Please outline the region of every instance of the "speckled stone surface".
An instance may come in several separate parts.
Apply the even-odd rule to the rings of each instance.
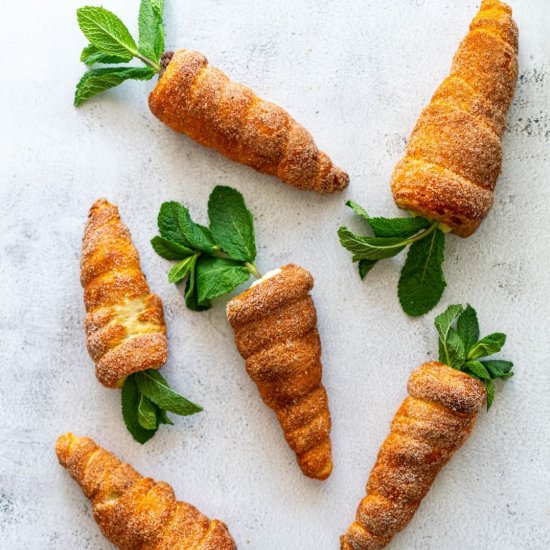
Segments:
[[[352,175],[346,193],[327,197],[300,192],[225,159],[162,126],[148,111],[147,95],[154,83],[127,83],[78,109],[72,107],[73,87],[83,70],[77,55],[86,42],[77,27],[74,12],[80,1],[49,2],[21,0],[3,5],[0,28],[4,76],[0,92],[0,241],[0,366],[0,547],[14,549],[107,549],[80,490],[54,459],[54,439],[65,430],[89,435],[148,475],[171,482],[178,496],[228,523],[240,548],[255,550],[326,550],[338,548],[338,537],[352,520],[370,469],[395,411],[405,394],[407,377],[414,367],[435,355],[437,345],[431,314],[417,320],[404,317],[396,298],[396,285],[402,257],[381,263],[363,283],[335,235],[341,223],[360,229],[342,202],[353,197],[378,215],[396,215],[388,180],[418,114],[448,70],[454,52],[476,10],[477,1],[425,0],[331,2],[327,0],[284,1],[256,0],[181,2],[166,0],[167,46],[199,48],[214,65],[286,108],[314,134],[319,146]],[[547,0],[513,1],[521,35],[520,78],[504,141],[504,164],[492,213],[470,240],[448,237],[445,270],[449,286],[434,314],[450,303],[470,302],[478,309],[483,332],[503,331],[510,335],[505,354],[516,362],[516,377],[498,387],[494,408],[481,415],[474,434],[438,478],[407,530],[396,537],[389,549],[441,550],[544,550],[550,547],[550,379],[548,334],[550,330],[550,112],[550,10]],[[324,484],[307,479],[301,473],[272,413],[263,405],[234,345],[222,298],[211,311],[199,314],[186,311],[179,291],[165,281],[169,264],[155,255],[150,246],[160,202],[171,199],[186,202],[195,217],[204,222],[207,197],[216,183],[232,185],[242,191],[256,219],[259,268],[264,271],[293,260],[316,276],[314,292],[323,347],[324,375],[333,417],[334,473]],[[99,386],[85,348],[82,293],[79,282],[79,251],[88,207],[101,195],[118,204],[138,248],[151,286],[164,300],[170,340],[170,360],[163,371],[175,388],[204,406],[205,412],[163,429],[144,447],[134,442],[122,424],[119,393]],[[135,31],[138,1],[104,0]]]

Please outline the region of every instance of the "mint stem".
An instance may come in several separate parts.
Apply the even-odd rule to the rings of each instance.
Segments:
[[[248,271],[258,279],[262,278],[261,277],[261,276],[258,272],[254,263],[249,262],[245,262],[244,265]]]
[[[439,222],[433,222],[426,230],[412,238],[406,240],[404,244],[412,244],[424,238],[432,233],[438,228],[439,224]]]
[[[161,66],[157,63],[150,59],[142,55],[138,52],[136,51],[132,51],[133,55],[139,59],[148,66],[154,69],[157,74],[161,72]]]

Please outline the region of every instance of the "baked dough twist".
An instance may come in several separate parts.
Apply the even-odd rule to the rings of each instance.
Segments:
[[[171,128],[187,135],[199,143],[216,150],[230,159],[248,165],[260,172],[278,177],[286,183],[296,187],[326,193],[340,190],[348,184],[349,178],[347,174],[335,166],[325,153],[320,152],[308,131],[279,106],[257,97],[251,89],[232,81],[221,71],[209,65],[205,56],[199,52],[183,49],[175,52],[149,98],[149,106],[154,115]]]
[[[162,303],[159,297],[150,293],[149,287],[140,266],[139,255],[131,240],[129,231],[120,219],[118,208],[104,199],[100,199],[91,206],[83,240],[81,262],[81,282],[84,289],[84,300],[87,313],[85,323],[88,350],[96,365],[96,377],[106,387],[121,387],[127,376],[135,372],[153,368],[158,370],[167,360],[167,342]]]
[[[168,484],[143,477],[130,466],[99,446],[91,439],[67,433],[58,438],[56,445],[56,451],[59,462],[79,484],[87,498],[91,499],[94,518],[106,538],[122,550],[236,550],[236,545],[223,522],[211,520],[188,503],[176,500],[172,489]]]
[[[518,49],[518,31],[509,6],[497,0],[483,0],[480,10],[470,25],[470,31],[461,43],[455,55],[449,76],[445,79],[420,117],[409,140],[404,158],[397,165],[392,176],[391,186],[394,198],[399,207],[442,222],[463,238],[473,234],[492,206],[494,188],[501,169],[502,153],[501,137],[504,130],[506,115],[513,97],[518,71],[517,55]]]
[[[341,538],[341,550],[379,550],[385,547],[396,533],[406,527],[441,469],[469,436],[474,426],[477,414],[485,402],[485,389],[481,382],[464,373],[437,362],[429,362],[415,369],[409,379],[408,390],[410,397],[406,398],[393,419],[390,435],[382,445],[367,484],[367,495],[361,502],[358,508],[355,521]]]
[[[309,293],[313,286],[313,278],[309,272],[298,266],[289,264],[274,272],[229,302],[227,306],[227,317],[235,332],[235,339],[238,350],[246,362],[247,372],[256,384],[264,403],[276,413],[288,444],[296,454],[299,465],[306,476],[318,479],[326,479],[332,471],[331,444],[330,437],[331,420],[325,388],[322,384],[321,345],[317,327],[317,318],[314,303]]]

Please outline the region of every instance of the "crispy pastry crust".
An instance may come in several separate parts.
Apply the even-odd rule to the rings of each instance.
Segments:
[[[355,521],[341,538],[341,550],[379,550],[385,547],[396,533],[406,527],[441,469],[469,436],[475,424],[477,414],[485,402],[485,388],[479,381],[466,374],[437,362],[429,362],[415,369],[409,379],[408,390],[410,397],[406,398],[393,419],[390,434],[380,449],[375,466],[371,471],[367,485],[367,495],[361,502],[358,508]]]
[[[79,484],[92,503],[94,517],[105,537],[122,550],[236,550],[236,545],[223,522],[206,517],[190,504],[176,500],[172,488],[164,482],[156,482],[150,478],[144,478],[130,466],[96,444],[93,440],[68,433],[58,438],[56,445],[56,451],[59,462]]]
[[[159,369],[167,360],[167,342],[162,303],[159,297],[150,293],[149,287],[140,266],[138,253],[132,243],[129,231],[120,219],[118,208],[104,199],[100,199],[92,205],[83,240],[81,262],[81,282],[84,289],[84,300],[87,313],[85,323],[88,350],[96,365],[96,377],[106,387],[120,387],[127,376],[135,372],[152,368]]]
[[[497,0],[484,0],[478,13],[470,25],[470,31],[461,43],[454,57],[450,75],[444,80],[419,118],[408,143],[405,156],[397,165],[392,176],[391,186],[394,198],[399,207],[442,222],[463,238],[472,235],[490,210],[493,200],[493,190],[501,169],[502,153],[501,137],[504,130],[506,115],[512,100],[517,78],[518,31],[509,6]]]
[[[298,266],[290,264],[283,267],[279,273],[252,287],[230,301],[227,306],[227,318],[234,329],[237,348],[246,362],[247,372],[256,384],[264,403],[276,413],[288,444],[296,454],[299,465],[306,476],[318,479],[326,479],[332,471],[330,432],[331,420],[325,388],[322,384],[321,345],[316,326],[317,322],[315,306],[309,293],[313,286],[313,278],[309,272]]]
[[[349,183],[348,175],[334,165],[326,154],[319,151],[310,134],[281,107],[257,97],[251,89],[229,80],[223,72],[210,66],[205,56],[198,52],[183,49],[176,51],[149,98],[149,106],[154,115],[171,128],[187,135],[201,144],[214,149],[230,159],[250,166],[260,172],[276,176],[286,183],[299,188],[325,193],[341,190]]]

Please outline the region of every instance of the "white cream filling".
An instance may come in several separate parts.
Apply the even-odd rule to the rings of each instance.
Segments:
[[[266,272],[264,276],[254,282],[251,286],[252,287],[253,287],[262,283],[268,279],[269,279],[281,273],[283,269],[279,268]]]

